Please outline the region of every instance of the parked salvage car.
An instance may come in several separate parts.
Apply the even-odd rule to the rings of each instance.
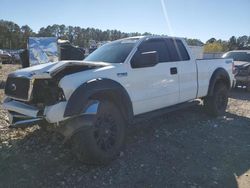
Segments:
[[[235,50],[237,51],[232,51],[228,52],[223,55],[223,58],[230,58],[234,59],[234,69],[235,81],[234,85],[235,87],[240,86],[245,86],[248,92],[249,90],[250,92],[250,50]]]
[[[197,60],[192,54],[184,39],[159,36],[146,36],[144,37],[135,37],[118,40],[106,44],[97,49],[82,61],[71,60],[43,64],[19,70],[10,74],[7,79],[5,90],[6,97],[3,103],[3,107],[8,110],[11,127],[16,128],[38,124],[42,126],[51,126],[56,125],[57,129],[71,145],[73,153],[82,161],[89,163],[101,164],[109,162],[117,157],[125,141],[127,125],[132,123],[136,120],[146,118],[159,112],[167,112],[198,104],[202,98],[204,107],[210,115],[215,116],[223,115],[226,109],[228,101],[228,93],[233,81],[232,67],[233,59],[223,59]]]
[[[11,54],[1,50],[0,55],[0,62],[2,62],[2,64],[12,64],[13,62],[13,58]]]
[[[28,41],[28,48],[24,50],[20,53],[21,63],[22,61],[22,67],[24,68],[40,64],[42,64],[50,62],[56,62],[59,60],[80,60],[84,59],[85,55],[85,51],[83,48],[76,46],[72,45],[69,41],[57,39],[56,37],[30,37]]]

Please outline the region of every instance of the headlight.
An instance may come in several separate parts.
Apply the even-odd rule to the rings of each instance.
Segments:
[[[57,82],[51,79],[38,79],[36,80],[35,80],[33,88],[33,101],[31,102],[38,104],[43,104],[47,106],[52,105],[60,101],[64,101],[65,99],[65,97],[62,89],[59,87]]]

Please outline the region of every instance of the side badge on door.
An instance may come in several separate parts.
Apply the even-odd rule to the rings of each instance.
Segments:
[[[126,72],[122,73],[117,73],[117,76],[120,77],[127,77],[128,73]]]

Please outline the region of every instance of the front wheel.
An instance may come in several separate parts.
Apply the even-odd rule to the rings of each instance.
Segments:
[[[112,102],[105,100],[106,101],[101,101],[98,110],[97,114],[92,127],[85,129],[80,130],[74,134],[71,138],[71,146],[73,152],[79,160],[85,163],[92,164],[105,164],[109,162],[117,157],[124,143],[126,133],[125,132],[125,123],[119,109]],[[84,123],[83,121],[78,123]]]
[[[227,86],[223,83],[220,82],[215,85],[214,91],[212,96],[209,96],[205,97],[204,102],[204,106],[205,108],[208,113],[209,114],[216,117],[224,114],[226,110],[228,102],[228,93],[229,91],[227,87]]]

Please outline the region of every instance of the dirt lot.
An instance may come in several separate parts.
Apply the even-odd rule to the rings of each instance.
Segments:
[[[171,113],[146,121],[133,125],[129,128],[129,132],[125,148],[118,159],[107,166],[87,166],[80,163],[73,158],[67,145],[62,145],[60,136],[54,133],[41,130],[37,126],[21,130],[9,130],[8,126],[6,112],[0,108],[0,187],[181,187],[185,187],[196,188],[201,187],[250,188],[250,94],[239,89],[231,92],[228,110],[224,117],[213,119],[205,114],[201,106],[192,107],[181,111]],[[1,71],[0,78],[4,80],[8,71],[14,69],[9,65],[4,65]],[[1,100],[3,95],[3,90],[0,90]]]

